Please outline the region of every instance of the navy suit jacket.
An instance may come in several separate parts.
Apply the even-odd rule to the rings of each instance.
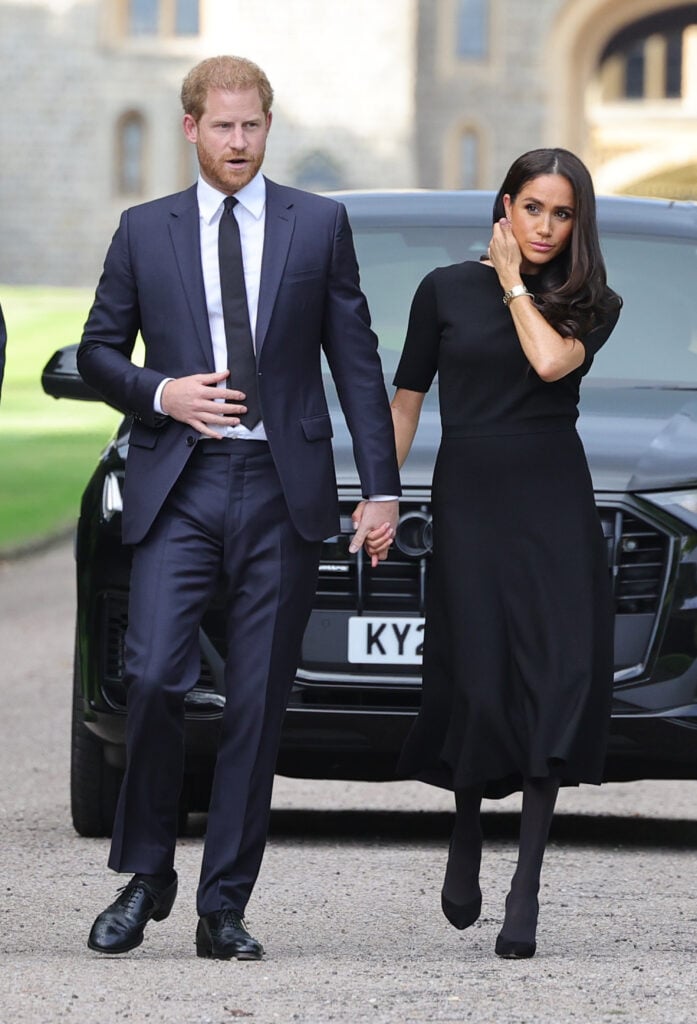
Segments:
[[[324,350],[351,435],[363,494],[400,494],[391,417],[366,301],[361,291],[352,236],[345,208],[335,201],[267,181],[265,231],[256,332],[258,380],[264,426],[294,525],[307,540],[319,540],[338,532],[338,502],[331,440],[332,428],[322,381],[320,354]],[[196,434],[189,425],[155,415],[153,399],[161,380],[215,370],[201,264],[197,189],[193,188],[125,211],[112,241],[78,352],[78,365],[82,377],[114,406],[134,416],[124,487],[123,540],[137,544],[145,535],[192,452]],[[135,366],[130,359],[139,330],[145,344],[145,367]]]

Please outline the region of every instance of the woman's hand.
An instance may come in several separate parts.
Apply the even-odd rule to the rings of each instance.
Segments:
[[[561,336],[559,332],[547,322],[531,300],[521,298],[509,306],[512,321],[525,356],[533,369],[544,382],[553,382],[559,380],[583,364],[585,350],[581,340]],[[506,292],[522,283],[521,272],[523,257],[509,221],[502,217],[493,227],[493,232],[488,251],[490,261],[496,270],[502,289]]]
[[[386,559],[391,545],[394,539],[394,531],[387,523],[370,531],[367,536],[364,543],[364,547],[371,560],[371,566],[375,569],[377,562]]]
[[[516,284],[521,283],[522,253],[513,233],[510,221],[502,217],[493,227],[493,232],[488,249],[488,257],[496,270],[501,284],[505,292]]]
[[[391,545],[394,539],[398,512],[398,500],[381,502],[371,501],[360,501],[352,513],[352,520],[356,533],[348,548],[351,553],[355,553],[362,546],[370,558],[372,568],[376,567],[378,562],[386,559]]]

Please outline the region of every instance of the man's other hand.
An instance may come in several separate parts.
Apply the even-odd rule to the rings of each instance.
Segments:
[[[205,374],[197,374],[168,381],[163,388],[160,398],[160,405],[165,414],[177,420],[188,424],[200,433],[212,438],[219,438],[221,433],[211,428],[236,426],[240,423],[239,416],[247,411],[246,406],[242,403],[246,396],[243,392],[224,389],[217,385],[228,377],[229,370]]]

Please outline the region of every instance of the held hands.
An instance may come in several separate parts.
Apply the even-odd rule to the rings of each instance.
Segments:
[[[224,389],[215,386],[229,376],[229,369],[219,372],[193,375],[170,380],[165,384],[160,397],[160,402],[163,412],[173,418],[189,425],[200,433],[212,438],[217,438],[221,435],[212,429],[213,426],[221,427],[236,426],[240,421],[238,417],[247,411],[243,404],[236,404],[244,401],[245,396],[243,392]]]
[[[371,561],[371,566],[375,568],[378,562],[387,558],[388,551],[394,539],[398,515],[398,500],[387,501],[361,501],[354,510],[352,517],[356,532],[349,548],[350,553],[355,553],[363,546]]]

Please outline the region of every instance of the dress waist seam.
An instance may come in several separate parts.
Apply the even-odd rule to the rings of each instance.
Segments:
[[[575,431],[575,419],[567,416],[545,417],[527,419],[516,423],[500,424],[482,424],[478,426],[454,425],[442,424],[442,438],[449,439],[471,438],[493,436],[504,436]]]

